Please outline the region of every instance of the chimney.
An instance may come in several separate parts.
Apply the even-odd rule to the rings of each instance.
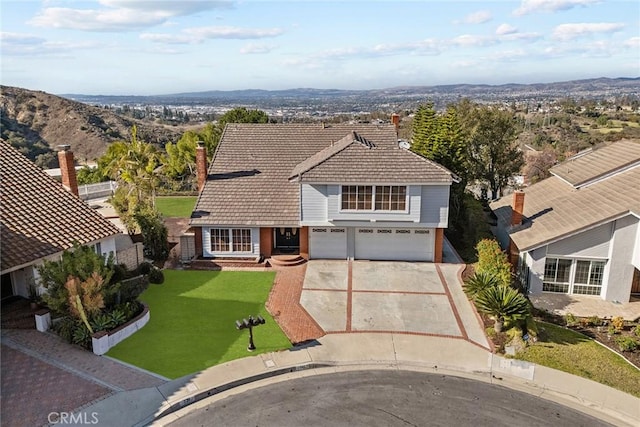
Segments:
[[[76,196],[79,194],[73,153],[70,149],[70,145],[59,145],[58,157],[61,173],[62,183],[65,188]]]
[[[396,130],[397,135],[399,133],[399,129],[400,117],[398,114],[395,113],[391,115],[391,121],[394,125]]]
[[[204,142],[202,141],[198,141],[196,151],[196,171],[198,187],[198,191],[201,192],[205,184],[207,177],[207,154]]]
[[[524,204],[525,194],[523,191],[516,191],[513,193],[512,210],[511,225],[514,226],[522,224],[524,208]]]

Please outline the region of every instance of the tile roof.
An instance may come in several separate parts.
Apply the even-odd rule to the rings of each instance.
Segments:
[[[554,175],[568,182],[575,187],[579,187],[597,179],[601,178],[609,173],[634,164],[640,162],[640,144],[629,140],[622,140],[615,143],[580,153],[568,159],[564,162],[551,168],[550,172]]]
[[[344,124],[325,126],[318,124],[229,124],[225,129],[209,170],[209,177],[195,207],[190,223],[197,226],[209,224],[263,226],[295,226],[299,224],[299,181],[288,178],[300,176],[301,182],[346,183],[400,182],[415,183],[430,182],[451,183],[451,173],[443,167],[411,152],[398,147],[396,131],[394,125]]]
[[[0,208],[1,270],[5,271],[29,263],[72,247],[75,240],[82,245],[121,233],[116,227],[85,203],[64,189],[61,184],[51,177],[4,141],[0,141],[0,183],[1,187]]]
[[[629,168],[623,163],[609,162],[610,166],[621,165],[622,170],[614,174],[611,169],[607,170],[587,157],[604,158],[600,152],[605,151],[604,147],[587,154],[579,162],[575,161],[572,166],[576,176],[588,177],[591,170],[593,176],[607,176],[588,185],[576,188],[557,176],[550,177],[525,189],[524,212],[525,219],[522,225],[511,228],[509,232],[512,239],[521,251],[534,249],[586,229],[630,213],[640,216],[640,165]],[[499,225],[508,227],[511,216],[511,197],[507,196],[491,203],[491,207],[498,217]],[[620,143],[611,144],[612,151],[629,149],[629,141],[623,141],[622,148],[613,146]],[[640,148],[640,143],[631,143],[637,145],[636,149]],[[575,169],[576,164],[582,168]]]

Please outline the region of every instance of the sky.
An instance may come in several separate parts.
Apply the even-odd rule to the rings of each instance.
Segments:
[[[183,0],[108,0],[86,1],[64,0],[0,0],[0,83],[57,94],[154,95],[215,90],[315,88],[326,89],[378,89],[396,87],[469,83],[474,84],[539,83],[601,77],[640,77],[640,2],[633,0],[591,0],[405,1],[347,0],[343,1]]]

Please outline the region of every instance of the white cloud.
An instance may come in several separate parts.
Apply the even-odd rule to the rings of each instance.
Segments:
[[[515,49],[513,50],[508,50],[495,52],[489,55],[488,58],[491,61],[512,62],[520,60],[528,54],[522,49]]]
[[[619,31],[626,26],[622,23],[573,23],[571,24],[562,24],[555,27],[552,37],[558,40],[572,40],[579,37],[588,36],[592,34],[611,33]]]
[[[517,33],[517,28],[508,24],[504,23],[497,27],[496,31],[494,32],[498,35],[502,35],[511,34]]]
[[[487,22],[491,20],[492,16],[491,12],[486,10],[482,10],[466,15],[462,22],[468,24],[479,24]]]
[[[284,31],[278,28],[264,29],[251,28],[227,27],[208,27],[192,28],[184,30],[184,32],[198,38],[207,39],[254,39],[274,37],[281,35]]]
[[[0,34],[0,43],[2,55],[13,56],[33,56],[56,55],[68,55],[71,50],[82,49],[95,49],[101,46],[98,43],[85,41],[75,42],[52,42],[40,37],[35,36],[28,34],[12,33],[4,32]]]
[[[583,7],[600,2],[602,0],[522,0],[521,5],[513,13],[514,15],[519,16],[525,15],[538,12],[554,12],[562,10],[568,10],[575,7]]]
[[[624,41],[623,44],[625,47],[634,48],[640,48],[640,37],[633,37]]]
[[[163,24],[173,17],[189,15],[207,10],[232,7],[233,3],[226,1],[139,1],[126,0],[102,0],[99,2],[103,7],[96,9],[81,9],[58,7],[46,7],[27,23],[39,27],[67,29],[102,32],[121,31],[132,31]]]
[[[174,44],[190,44],[201,43],[208,39],[238,39],[243,40],[269,38],[276,37],[284,33],[283,29],[276,28],[266,29],[250,28],[230,27],[226,26],[224,27],[201,27],[185,29],[180,34],[162,33],[144,33],[140,35],[141,39],[157,43]]]
[[[484,36],[472,35],[461,35],[456,37],[451,40],[451,44],[463,47],[480,47],[495,44],[496,40],[493,38]]]
[[[249,43],[240,49],[240,54],[263,54],[268,53],[278,46],[272,45],[252,43]]]

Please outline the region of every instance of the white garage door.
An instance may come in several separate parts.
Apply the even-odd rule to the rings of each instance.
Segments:
[[[347,234],[345,228],[319,227],[311,227],[309,235],[309,257],[312,259],[347,259],[347,242],[346,244]]]
[[[435,232],[431,229],[427,230],[423,229],[418,230],[410,229],[380,229],[360,228],[356,230],[355,259],[382,260],[429,261],[433,261],[434,239]]]

